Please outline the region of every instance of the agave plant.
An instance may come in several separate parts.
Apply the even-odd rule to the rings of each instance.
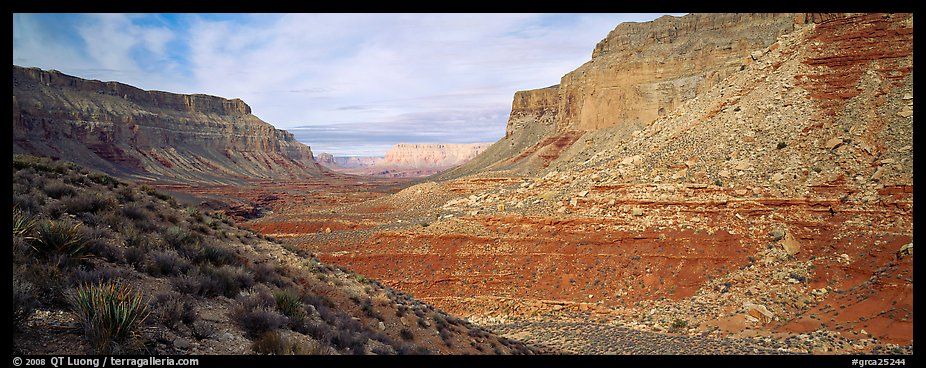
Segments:
[[[37,235],[31,243],[32,248],[39,254],[45,256],[50,256],[55,254],[64,256],[69,259],[82,259],[87,253],[86,242],[80,231],[80,224],[76,224],[70,225],[64,222],[58,221],[42,221],[37,228]]]
[[[120,282],[109,282],[84,285],[75,289],[69,296],[71,307],[83,329],[87,339],[99,354],[107,354],[111,352],[114,345],[136,335],[138,327],[145,321],[149,314],[148,306],[140,292],[136,292],[129,286]]]
[[[12,216],[13,220],[12,232],[14,237],[19,237],[25,240],[33,240],[32,233],[35,227],[35,221],[23,211],[17,207],[13,207],[13,212]]]

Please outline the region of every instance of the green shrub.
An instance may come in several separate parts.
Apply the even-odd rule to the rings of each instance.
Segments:
[[[669,331],[672,332],[676,333],[684,331],[688,326],[688,322],[684,320],[676,318],[671,325]]]
[[[195,245],[197,239],[189,229],[178,227],[180,226],[172,226],[164,232],[163,237],[164,241],[170,246],[180,251]]]
[[[251,288],[255,283],[252,275],[246,270],[240,267],[230,266],[226,265],[218,268],[208,267],[204,269],[206,273],[215,283],[216,288],[211,295],[223,295],[227,297],[234,297],[243,289]]]
[[[199,251],[195,259],[199,263],[203,263],[208,262],[216,266],[230,265],[239,264],[237,256],[234,250],[224,246],[211,244],[206,243],[199,247]]]
[[[121,183],[114,178],[108,175],[99,172],[89,173],[88,177],[91,181],[109,187],[116,187]]]
[[[293,323],[301,323],[306,317],[306,313],[299,295],[295,292],[291,290],[280,290],[274,293],[274,297],[276,304],[276,308],[284,315],[290,318]]]
[[[109,354],[123,342],[130,338],[137,336],[137,331],[149,314],[147,304],[143,302],[142,294],[134,291],[129,285],[116,282],[110,282],[78,287],[71,293],[69,299],[71,307],[83,329],[86,338],[94,350],[100,354]]]
[[[69,224],[59,221],[43,221],[37,226],[36,237],[31,243],[33,250],[39,255],[48,258],[53,255],[60,255],[68,259],[81,259],[85,257],[87,252],[85,239],[83,237],[80,224]]]

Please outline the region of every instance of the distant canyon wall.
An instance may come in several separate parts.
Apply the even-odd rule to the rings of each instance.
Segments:
[[[474,158],[491,145],[490,143],[454,144],[426,143],[400,143],[395,145],[382,157],[336,157],[328,153],[319,154],[318,160],[319,164],[337,171],[358,175],[395,177],[419,177],[431,175],[455,166],[463,164]]]
[[[322,170],[315,162],[310,148],[296,141],[291,133],[277,129],[251,114],[251,109],[244,101],[200,94],[188,95],[143,90],[122,83],[87,80],[54,71],[20,67],[13,65],[13,152],[56,157],[74,161],[114,175],[134,179],[185,182],[225,182],[252,179],[295,179],[319,176]]]

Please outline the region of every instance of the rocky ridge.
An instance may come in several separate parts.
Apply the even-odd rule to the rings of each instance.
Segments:
[[[304,178],[322,175],[322,169],[316,165],[310,148],[297,142],[292,134],[275,128],[251,114],[251,108],[240,99],[231,100],[207,95],[185,95],[156,91],[146,91],[120,83],[81,79],[55,71],[19,67],[13,65],[13,152],[67,158],[117,176],[139,180],[153,180],[183,182],[238,182],[249,179]]]

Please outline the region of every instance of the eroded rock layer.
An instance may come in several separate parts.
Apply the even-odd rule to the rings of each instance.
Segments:
[[[244,179],[305,178],[321,175],[309,147],[297,142],[291,133],[277,129],[253,115],[249,106],[239,99],[230,100],[209,95],[185,95],[156,91],[146,91],[125,84],[83,79],[52,71],[20,67],[13,65],[13,152],[64,158],[116,175],[135,179],[192,182],[236,182]]]

